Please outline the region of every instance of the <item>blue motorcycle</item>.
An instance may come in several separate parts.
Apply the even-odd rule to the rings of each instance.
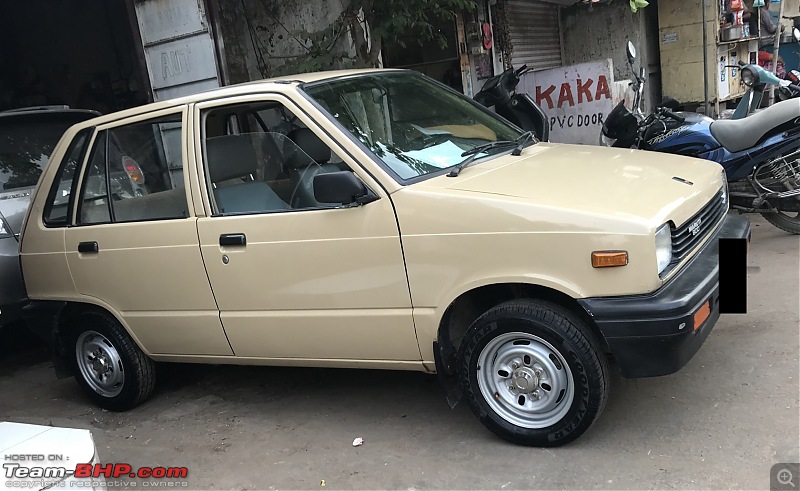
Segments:
[[[601,134],[601,143],[608,146],[648,150],[695,157],[715,161],[724,167],[729,184],[730,207],[744,213],[760,213],[773,225],[787,232],[800,235],[800,99],[792,99],[775,104],[763,110],[758,110],[767,84],[786,87],[790,82],[778,78],[757,65],[742,65],[740,69],[741,80],[749,88],[730,120],[716,120],[700,114],[675,111],[678,101],[668,100],[645,117],[641,110],[641,95],[645,80],[643,68],[634,73],[633,87],[635,95],[633,110],[629,110],[623,102],[617,105],[604,121]],[[628,60],[632,69],[636,56],[635,47],[628,42]]]

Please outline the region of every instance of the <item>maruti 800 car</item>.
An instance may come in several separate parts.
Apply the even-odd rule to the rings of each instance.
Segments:
[[[106,115],[73,126],[62,138],[35,193],[21,244],[22,267],[31,302],[25,318],[54,343],[59,369],[68,369],[98,406],[124,411],[146,400],[154,388],[156,361],[415,370],[439,374],[452,403],[463,397],[483,424],[501,437],[521,445],[562,445],[582,435],[602,411],[609,391],[608,353],[627,377],[659,376],[677,371],[696,353],[719,317],[718,238],[750,239],[747,219],[727,215],[727,186],[718,164],[673,155],[542,142],[464,96],[413,71],[369,70],[306,74],[228,87]],[[141,166],[146,192],[136,196],[117,193],[109,183],[111,140]]]

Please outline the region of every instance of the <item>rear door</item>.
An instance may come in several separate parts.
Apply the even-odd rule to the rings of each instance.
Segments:
[[[186,111],[166,110],[136,120],[100,126],[94,134],[80,181],[74,212],[74,225],[66,230],[65,241],[67,261],[77,291],[118,312],[144,347],[152,354],[233,355],[223,331],[218,311],[201,258],[193,209],[186,189],[190,180],[186,168]]]

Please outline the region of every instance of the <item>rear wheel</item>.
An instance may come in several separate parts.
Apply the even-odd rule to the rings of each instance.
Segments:
[[[780,156],[758,167],[754,172],[753,179],[763,190],[775,193],[782,193],[794,191],[800,188],[800,161],[796,157],[797,151],[787,156]],[[783,210],[777,208],[775,212],[762,213],[763,217],[770,223],[781,230],[794,234],[800,234],[800,212],[796,211],[800,205],[797,201],[793,201],[791,211]],[[797,195],[784,197],[778,201],[778,206],[790,200],[799,200]]]
[[[559,446],[574,440],[586,431],[601,412],[607,399],[608,367],[603,350],[584,322],[571,312],[557,305],[533,300],[514,300],[494,307],[477,319],[466,333],[460,349],[460,378],[463,392],[473,412],[486,427],[501,437],[518,444],[537,446]]]
[[[762,213],[762,216],[770,223],[774,226],[784,231],[794,234],[800,235],[800,212],[789,212],[778,211],[770,213]]]
[[[133,408],[148,398],[155,386],[155,366],[153,361],[142,352],[118,321],[108,314],[96,310],[83,313],[76,318],[70,344],[73,351],[73,372],[78,382],[90,398],[100,407],[116,411],[122,411]]]

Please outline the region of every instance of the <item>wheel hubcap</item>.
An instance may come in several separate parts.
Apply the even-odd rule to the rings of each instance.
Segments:
[[[522,393],[529,393],[539,386],[539,378],[534,371],[526,367],[518,370],[514,371],[512,377],[516,390]]]
[[[114,397],[121,392],[124,381],[124,370],[120,355],[111,342],[101,334],[90,330],[81,333],[76,342],[76,358],[78,367],[82,377],[93,390],[104,397]]]
[[[572,374],[563,356],[550,343],[535,335],[518,332],[503,334],[490,341],[482,350],[478,359],[477,381],[481,392],[488,405],[503,419],[517,426],[534,429],[550,427],[561,420],[569,410],[574,399],[574,382]]]

